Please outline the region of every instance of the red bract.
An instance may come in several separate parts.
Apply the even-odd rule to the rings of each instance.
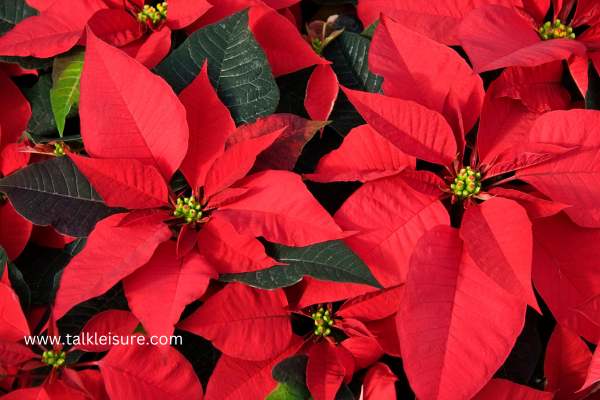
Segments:
[[[342,237],[342,232],[328,215],[309,194],[299,177],[289,172],[268,170],[248,175],[259,155],[281,137],[287,128],[272,118],[267,126],[260,122],[237,129],[209,83],[206,65],[195,81],[178,98],[164,82],[128,56],[97,38],[88,30],[87,52],[82,76],[80,109],[83,141],[90,158],[73,154],[69,156],[109,206],[131,210],[107,218],[99,223],[91,234],[84,250],[72,260],[63,273],[54,308],[55,316],[59,319],[74,305],[103,293],[122,280],[129,306],[148,331],[155,335],[169,335],[185,306],[202,296],[211,278],[216,278],[218,274],[254,271],[275,265],[256,237],[291,246],[303,246]],[[169,189],[168,181],[179,166],[192,188],[191,194],[178,196]],[[211,109],[197,110],[197,98],[206,99]],[[97,96],[104,97],[103,106],[98,107]]]
[[[404,288],[398,287],[349,300],[336,311],[330,306],[313,306],[300,310],[290,306],[282,290],[270,292],[261,291],[238,284],[230,284],[205,302],[201,308],[181,323],[178,327],[210,339],[226,356],[259,363],[278,358],[290,349],[298,347],[291,330],[291,315],[310,321],[311,331],[306,337],[302,352],[308,355],[306,376],[308,388],[315,399],[324,400],[333,399],[343,381],[349,382],[355,370],[371,366],[383,353],[387,345],[380,342],[377,332],[377,326],[387,319],[394,318]],[[220,374],[229,374],[229,379],[244,382],[244,371],[220,371],[218,367],[211,379],[218,381],[224,379]],[[270,375],[252,378],[259,387],[269,387]],[[229,398],[229,389],[215,389],[214,395]],[[395,355],[398,350],[392,350]]]
[[[322,59],[312,50],[310,46],[302,37],[296,26],[287,18],[276,11],[294,5],[299,0],[211,0],[213,7],[187,31],[191,31],[218,21],[227,16],[243,10],[249,7],[249,25],[250,29],[265,52],[275,76],[283,75],[318,64],[329,63]],[[276,36],[273,32],[277,32]]]
[[[121,334],[120,339],[129,344],[101,347],[81,345],[65,350],[61,344],[53,344],[50,349],[38,344],[43,353],[39,355],[23,344],[17,342],[30,333],[28,328],[17,337],[11,337],[9,332],[0,329],[0,369],[3,373],[10,372],[10,377],[2,379],[10,381],[10,385],[17,388],[7,398],[22,399],[26,398],[55,400],[62,399],[93,399],[136,398],[161,399],[167,396],[179,399],[195,398],[202,399],[202,388],[189,362],[172,347],[164,347],[160,349],[154,346],[139,344],[134,331],[139,323],[129,312],[110,310],[98,315],[84,327],[84,332],[94,335],[111,335]],[[84,363],[69,361],[68,356],[70,352],[77,349],[96,352],[108,351],[105,357],[96,362]],[[17,303],[12,308],[15,314],[20,314],[19,321],[10,316],[4,315],[4,321],[22,326],[24,319],[20,307]],[[56,326],[51,322],[47,334],[56,339],[60,337]],[[1,302],[17,296],[2,291],[0,297]],[[37,381],[41,375],[44,379],[31,388],[26,387]],[[93,369],[81,369],[98,366],[100,371]],[[5,287],[4,283],[0,283],[0,288]]]
[[[568,105],[558,88],[551,85],[552,72],[542,70],[538,78],[547,91],[545,99],[532,96],[525,79],[530,73],[507,71],[486,95],[482,112],[481,102],[446,101],[459,95],[466,99],[482,92],[481,83],[464,62],[450,50],[384,17],[373,38],[372,68],[383,74],[386,96],[344,89],[345,94],[371,127],[353,130],[339,149],[322,160],[313,179],[322,180],[356,179],[367,182],[352,195],[336,214],[335,219],[344,230],[361,232],[346,241],[366,261],[384,287],[406,282],[407,292],[398,321],[404,367],[417,396],[426,399],[468,398],[480,390],[506,358],[523,324],[525,303],[538,308],[531,284],[533,241],[532,218],[547,217],[564,209],[574,223],[590,228],[598,228],[596,205],[600,203],[600,196],[596,192],[598,144],[592,126],[597,126],[595,111],[558,111],[547,113],[534,122],[540,112]],[[474,122],[481,111],[482,115],[476,146],[466,160],[461,124],[451,126],[457,115]],[[410,164],[398,165],[399,151],[422,160],[442,165],[445,170],[440,178],[423,171],[410,171]],[[483,118],[509,116],[515,110],[533,117],[496,134],[497,124],[489,123]],[[363,157],[356,136],[371,137],[380,134],[382,138],[369,140],[378,151]],[[422,58],[416,48],[427,54],[428,64],[439,62],[446,68],[441,73],[419,66]],[[451,223],[460,229],[449,229],[450,220],[443,204],[448,198],[460,217]],[[414,49],[400,52],[403,62],[395,68],[385,57],[397,49]],[[358,153],[358,163],[348,165],[342,161]],[[577,241],[582,248],[592,250],[592,240]],[[582,300],[598,292],[586,288]],[[566,256],[565,246],[550,249]],[[531,187],[513,184],[517,179],[529,183]],[[457,105],[452,113],[447,107],[448,103]],[[548,302],[556,294],[554,290],[548,292]],[[420,90],[399,90],[417,85]],[[423,339],[432,345],[423,347]],[[460,393],[455,390],[460,381]]]
[[[29,155],[18,152],[16,141],[20,138],[28,123],[31,116],[31,107],[14,83],[4,73],[0,71],[0,101],[3,105],[0,109],[0,177],[8,175],[27,164],[29,160]],[[32,224],[17,214],[11,204],[0,195],[0,233],[0,244],[7,252],[10,259],[16,258],[24,248],[30,237],[32,229]]]
[[[153,67],[169,52],[171,43],[171,29],[181,29],[195,21],[212,6],[205,0],[189,2],[182,0],[173,0],[160,4],[159,9],[144,4],[144,0],[85,0],[74,3],[68,0],[56,0],[48,6],[42,3],[31,4],[39,9],[40,15],[27,18],[22,21],[12,30],[0,39],[0,54],[12,56],[30,56],[42,58],[50,57],[66,52],[82,41],[85,25],[89,26],[96,35],[115,46],[122,47],[131,55],[146,65]]]
[[[572,56],[585,56],[588,42],[593,43],[598,41],[600,31],[596,28],[598,10],[594,10],[586,1],[578,2],[554,2],[554,18],[545,20],[551,2],[533,2],[525,1],[523,7],[494,5],[481,7],[468,14],[460,25],[460,42],[466,51],[477,73],[510,66],[534,66],[557,60],[567,59]],[[572,7],[578,8],[571,20],[569,16]]]
[[[471,11],[479,6],[494,4],[509,6],[522,6],[522,0],[442,0],[438,1],[416,0],[358,0],[358,14],[365,26],[371,25],[379,18],[382,13],[391,17],[403,25],[432,39],[447,45],[459,45],[458,28],[464,17]]]

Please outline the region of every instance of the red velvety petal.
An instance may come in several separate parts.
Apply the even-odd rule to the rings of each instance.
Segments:
[[[339,86],[337,76],[329,64],[322,64],[315,67],[308,82],[305,96],[304,105],[311,119],[318,121],[324,121],[328,120],[334,106],[339,90]]]
[[[263,361],[249,361],[237,359],[226,355],[226,354],[221,355],[207,385],[206,400],[222,400],[255,399],[263,399],[274,389],[277,383],[272,377],[272,368],[281,361],[291,356],[297,352],[303,343],[303,340],[297,336],[293,336],[289,346],[285,351],[270,359]]]
[[[169,190],[165,181],[158,170],[154,166],[145,164],[135,159],[96,159],[70,154],[69,156],[81,172],[85,176],[107,205],[111,207],[119,207],[131,209],[156,208],[168,205]]]
[[[257,41],[265,51],[273,73],[276,77],[294,72],[316,64],[326,64],[328,62],[317,55],[301,35],[295,26],[286,18],[271,8],[263,6],[255,6],[250,9],[249,20],[249,26]],[[276,36],[272,32],[277,32]]]
[[[484,97],[483,81],[455,51],[420,34],[384,16],[375,32],[369,52],[369,64],[372,71],[384,77],[383,88],[385,95],[415,101],[442,114],[452,127],[460,149],[464,144],[464,134],[471,129],[479,117]]]
[[[575,151],[545,163],[517,171],[517,178],[529,183],[542,193],[557,202],[570,205],[565,211],[575,223],[581,226],[592,228],[600,228],[600,164],[598,160],[600,153],[600,147],[588,150]]]
[[[94,315],[85,325],[82,329],[81,337],[85,338],[87,333],[92,336],[97,335],[98,337],[104,335],[118,335],[127,336],[132,335],[139,323],[138,319],[129,311],[119,310],[106,310]],[[108,351],[112,346],[108,345],[104,345],[97,343],[83,343],[72,348],[92,352],[101,352]]]
[[[533,223],[534,241],[533,266],[533,280],[536,288],[548,306],[556,320],[561,324],[592,342],[596,342],[600,337],[600,318],[593,321],[575,309],[600,292],[600,269],[596,261],[600,255],[600,249],[596,244],[600,238],[600,230],[581,228],[574,224],[563,213],[554,217],[537,220]]]
[[[262,291],[237,283],[232,283],[206,301],[196,312],[179,324],[179,328],[207,338],[224,353],[230,356],[251,361],[260,361],[267,360],[281,353],[289,346],[292,339],[291,320],[283,290],[267,291]]]
[[[553,399],[560,400],[567,400],[582,397],[586,393],[575,394],[583,385],[587,375],[588,367],[592,358],[592,354],[584,341],[576,334],[567,328],[557,325],[554,330],[548,343],[544,361],[544,374],[548,382],[546,391],[555,393]]]
[[[124,9],[104,9],[96,12],[90,19],[87,24],[97,37],[115,47],[122,47],[138,39],[143,35],[142,26],[136,18]]]
[[[356,297],[345,302],[336,313],[336,316],[347,318],[354,318],[363,321],[379,320],[390,316],[398,311],[404,292],[404,286],[398,286],[390,288]]]
[[[323,157],[319,162],[314,174],[307,174],[306,177],[312,181],[321,182],[344,181],[357,181],[366,182],[388,176],[394,175],[406,168],[415,168],[415,159],[406,155],[384,137],[367,125],[362,125],[351,130],[346,136],[341,146]]]
[[[492,379],[472,400],[512,400],[516,399],[525,400],[550,400],[554,398],[552,393],[536,390],[524,385],[520,385],[504,379]]]
[[[4,72],[0,72],[0,103],[4,105],[0,109],[0,123],[1,127],[0,140],[0,151],[2,151],[6,145],[15,143],[27,127],[31,114],[31,108],[28,102],[19,89]],[[2,172],[6,175],[8,172]]]
[[[259,119],[253,123],[244,125],[238,128],[227,140],[227,147],[243,141],[261,136],[279,129],[285,129],[282,133],[271,146],[258,156],[254,169],[255,172],[271,169],[286,170],[293,170],[304,147],[312,138],[316,132],[324,127],[326,123],[322,121],[313,121],[302,118],[292,114],[275,114]]]
[[[171,231],[162,221],[165,215],[159,214],[154,214],[138,219],[133,223],[126,226],[119,226],[128,214],[117,214],[100,221],[89,237],[85,248],[69,262],[62,274],[54,305],[54,317],[58,319],[74,306],[79,303],[104,293],[121,280],[148,262],[159,244],[171,238]]]
[[[348,351],[325,340],[311,346],[308,355],[308,360],[306,372],[306,382],[309,390],[312,396],[315,400],[333,400],[346,375],[348,368],[353,369],[352,365],[348,366],[344,359],[342,353]]]
[[[130,346],[114,346],[103,359],[98,363],[105,383],[107,393],[111,399],[132,399],[141,398],[150,400],[175,399],[195,399],[202,400],[203,396],[202,386],[190,362],[173,347],[163,347],[130,345]]]
[[[5,323],[1,323],[0,326],[0,357],[2,357],[2,361],[0,363],[0,368],[19,366],[26,362],[36,358],[37,356],[30,348],[18,342],[22,340],[24,336],[16,337],[14,342],[10,340],[11,333],[6,334]],[[29,332],[28,330],[24,332],[19,332],[26,336]],[[4,284],[0,284],[0,287],[5,286]],[[4,293],[1,297],[5,297]],[[4,300],[0,299],[0,303]]]
[[[569,108],[571,99],[568,91],[562,86],[563,68],[561,62],[553,62],[535,67],[514,67],[506,69],[490,86],[487,90],[477,138],[477,146],[480,160],[485,163],[498,162],[503,161],[501,156],[504,151],[516,148],[525,141],[529,141],[528,137],[536,119],[545,112]]]
[[[385,287],[394,286],[405,282],[410,256],[417,241],[428,230],[440,224],[449,224],[449,215],[437,197],[420,193],[412,189],[400,176],[396,176],[378,180],[365,184],[350,197],[335,215],[335,220],[343,230],[360,232],[346,239],[346,243],[364,260],[380,283]]]
[[[187,151],[188,141],[188,128],[185,109],[167,83],[161,78],[153,74],[142,65],[119,50],[103,42],[88,30],[87,35],[87,46],[81,81],[81,97],[80,101],[81,131],[86,150],[92,157],[113,159],[132,158],[147,164],[156,166],[165,178],[169,179],[181,163]],[[105,99],[100,103],[99,98]]]
[[[401,24],[434,40],[447,45],[459,45],[460,43],[457,33],[459,24],[465,16],[476,7],[485,4],[502,4],[508,6],[521,5],[521,0],[484,0],[486,1],[458,0],[433,1],[423,0],[358,0],[358,15],[365,26],[371,25],[383,14],[389,16]]]
[[[65,52],[75,46],[82,36],[84,27],[90,18],[96,11],[106,8],[106,4],[101,0],[83,0],[74,2],[70,0],[57,0],[38,16],[33,16],[25,19],[19,23],[10,31],[0,38],[0,54],[10,56],[48,58]]]
[[[173,334],[174,327],[178,321],[185,307],[202,296],[206,290],[211,278],[217,277],[208,264],[195,251],[180,259],[176,255],[176,244],[172,241],[168,241],[161,244],[148,262],[132,274],[124,279],[124,292],[131,310],[149,334],[157,336],[169,336]]]
[[[8,201],[0,206],[0,236],[0,244],[6,251],[9,259],[13,260],[17,258],[25,247],[31,235],[32,229],[32,224],[16,212],[12,205]]]
[[[258,155],[272,145],[277,138],[281,136],[285,128],[281,128],[258,137],[237,143],[227,148],[224,153],[217,158],[211,166],[207,174],[204,189],[204,195],[208,198],[231,186],[249,173],[257,159]]]
[[[168,17],[166,22],[171,29],[181,29],[189,25],[195,21],[210,9],[212,6],[208,0],[197,0],[193,1],[185,0],[170,0],[168,3]]]
[[[388,366],[382,363],[378,363],[369,369],[364,379],[363,388],[364,400],[395,399],[396,397],[395,383],[398,379]]]
[[[430,162],[445,165],[450,164],[456,156],[457,150],[457,145],[450,127],[442,115],[410,100],[406,100],[370,93],[352,90],[342,87],[342,89],[350,101],[369,125],[405,153]]]
[[[258,237],[262,236],[269,241],[299,247],[330,240],[339,239],[346,236],[336,224],[331,217],[311,195],[299,176],[286,171],[266,171],[252,175],[240,182],[238,186],[250,189],[247,195],[232,203],[222,206],[218,212],[231,223],[240,233]]]
[[[227,139],[235,130],[235,124],[228,110],[220,100],[210,82],[207,72],[207,66],[205,62],[199,74],[190,85],[182,91],[179,97],[187,112],[187,118],[190,132],[188,150],[181,166],[181,170],[194,191],[203,186],[209,169],[216,158],[223,153]]]
[[[340,346],[348,351],[352,356],[354,360],[356,369],[364,369],[375,363],[379,358],[383,356],[384,352],[375,336],[352,336],[341,342]]]
[[[460,40],[472,63],[475,71],[479,73],[510,66],[524,66],[528,67],[540,65],[552,61],[566,59],[573,54],[581,56],[585,55],[586,49],[584,45],[575,40],[563,39],[541,40],[532,21],[529,21],[514,8],[491,5],[476,9],[467,15],[460,26]]]
[[[131,57],[135,59],[149,69],[153,68],[161,62],[168,54],[171,48],[171,31],[168,27],[164,26],[160,29],[152,32],[149,36],[140,38],[140,39],[121,48],[126,53]]]
[[[274,266],[277,262],[266,255],[264,247],[259,240],[252,236],[243,235],[237,232],[233,226],[226,220],[216,214],[211,217],[208,223],[203,226],[198,234],[198,249],[206,260],[218,274],[233,273],[241,273],[261,270]]]
[[[512,200],[500,198],[493,198],[480,204],[468,208],[464,214],[460,230],[460,236],[465,243],[465,248],[477,266],[498,284],[510,293],[519,298],[535,309],[540,311],[534,294],[531,281],[532,250],[533,246],[532,225],[525,209],[516,202]],[[505,223],[510,220],[510,224]]]
[[[543,218],[555,215],[564,210],[568,205],[557,203],[542,197],[539,193],[535,192],[529,193],[521,190],[499,187],[494,187],[488,191],[489,194],[517,201],[527,212],[530,219]]]
[[[403,362],[411,386],[419,398],[454,399],[473,397],[488,381],[508,356],[523,326],[526,307],[521,300],[506,292],[479,269],[465,251],[457,230],[443,225],[426,233],[420,240],[415,248],[406,285],[405,299],[398,314],[398,325]]]
[[[0,282],[0,340],[10,342],[22,341],[23,337],[30,334],[29,326],[21,308],[19,299],[15,293],[9,285],[2,282]]]

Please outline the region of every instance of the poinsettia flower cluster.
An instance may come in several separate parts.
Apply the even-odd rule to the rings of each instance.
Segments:
[[[0,9],[0,397],[8,399],[366,399],[594,399],[600,387],[600,263],[600,4],[594,0],[365,0],[342,2],[286,0],[81,0],[8,0]],[[140,339],[135,343],[32,343],[30,338],[53,338],[68,334]],[[156,346],[149,338],[178,336],[185,342]]]

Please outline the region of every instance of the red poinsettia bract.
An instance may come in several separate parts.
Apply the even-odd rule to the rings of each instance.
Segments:
[[[144,4],[144,0],[84,0],[74,2],[70,0],[57,0],[47,6],[42,2],[34,2],[33,6],[39,8],[40,14],[25,19],[0,38],[0,54],[11,56],[31,56],[41,58],[51,57],[66,52],[76,45],[84,43],[85,26],[90,27],[95,34],[113,45],[121,48],[149,67],[155,66],[171,49],[171,29],[181,29],[192,23],[208,10],[212,6],[205,0],[188,1],[184,0],[174,0],[160,3],[155,7]]]
[[[90,337],[104,334],[108,338],[117,335],[122,343],[105,346],[75,343],[73,347],[66,349],[59,343],[52,343],[50,347],[39,344],[29,347],[21,343],[25,335],[29,335],[29,328],[17,300],[12,306],[11,314],[5,314],[0,330],[0,370],[5,376],[0,381],[1,386],[6,385],[15,389],[2,398],[10,399],[93,400],[136,398],[161,399],[165,397],[203,399],[202,387],[189,362],[174,347],[158,347],[148,344],[142,334],[135,332],[139,322],[129,311],[108,310],[95,315],[84,327],[82,332]],[[99,353],[108,352],[100,361],[86,362],[73,361],[76,350]],[[16,295],[8,293],[1,289],[0,299],[5,307],[10,299],[16,299]],[[47,333],[52,340],[60,337],[56,325],[51,323]],[[13,328],[22,327],[23,331],[17,338],[5,330],[5,324]],[[0,288],[8,287],[2,282]]]
[[[56,318],[60,318],[74,305],[103,293],[122,280],[130,307],[148,331],[155,335],[169,335],[185,306],[202,296],[210,280],[222,273],[248,272],[267,268],[277,264],[265,252],[257,237],[291,246],[302,246],[343,237],[342,232],[306,189],[299,176],[287,171],[266,170],[250,173],[258,155],[274,143],[284,130],[275,118],[236,128],[228,112],[210,85],[205,65],[195,81],[177,97],[165,82],[119,50],[106,44],[88,31],[87,53],[82,77],[80,110],[83,142],[90,157],[74,155],[69,156],[109,206],[130,210],[101,220],[89,237],[85,249],[71,261],[62,275],[54,307]],[[184,194],[172,192],[168,182],[179,167],[192,189]]]
[[[543,236],[545,241],[565,239],[535,225],[564,210],[572,227],[599,228],[598,158],[598,112],[578,110],[549,112],[541,115],[539,111],[567,106],[561,93],[549,80],[541,83],[548,91],[544,100],[531,97],[526,86],[501,86],[529,75],[529,71],[508,71],[483,98],[482,81],[455,52],[384,17],[373,38],[370,59],[373,69],[384,76],[384,95],[344,89],[346,95],[369,125],[352,130],[340,148],[323,159],[312,180],[359,180],[367,183],[357,190],[334,216],[344,230],[361,232],[346,241],[368,264],[384,287],[406,283],[406,292],[397,320],[404,367],[414,391],[420,399],[468,399],[477,393],[506,359],[523,325],[526,304],[538,309],[531,282],[533,264],[536,285],[554,312],[556,291],[548,289],[544,278],[536,279],[535,269],[553,269],[542,261],[533,237]],[[510,118],[513,110],[523,111],[526,123],[506,125],[506,131],[498,131],[499,125],[486,122]],[[570,261],[560,267],[575,274],[575,263],[567,247],[554,245],[549,250]],[[475,146],[466,148],[464,136],[482,113]],[[441,175],[415,169],[415,158],[439,166]],[[577,240],[577,246],[594,253],[592,240]],[[546,79],[552,76],[552,63],[539,68]],[[585,288],[589,298],[596,288]],[[591,236],[597,229],[586,229]],[[560,101],[549,103],[550,97]],[[392,58],[403,62],[390,63]],[[364,143],[371,143],[367,152]]]
[[[229,285],[209,298],[197,311],[179,324],[180,328],[209,339],[224,355],[219,362],[208,386],[207,399],[232,399],[244,395],[254,398],[264,398],[275,385],[269,369],[261,369],[265,365],[272,365],[297,352],[308,355],[306,374],[307,385],[315,400],[329,400],[334,398],[342,382],[350,382],[355,371],[373,366],[384,353],[399,356],[398,344],[382,326],[393,327],[394,315],[398,309],[403,291],[401,286],[347,300],[337,311],[330,305],[314,305],[301,309],[290,304],[283,290],[263,291],[235,283]],[[304,345],[292,332],[292,317],[309,322],[310,330],[304,338]],[[379,382],[378,378],[373,377],[368,381]],[[256,370],[257,374],[249,374],[248,370]]]

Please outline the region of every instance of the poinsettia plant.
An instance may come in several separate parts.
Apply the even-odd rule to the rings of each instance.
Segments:
[[[0,399],[160,399],[379,400],[596,399],[600,388],[600,110],[600,7],[595,0],[167,0],[2,0],[0,14]]]

